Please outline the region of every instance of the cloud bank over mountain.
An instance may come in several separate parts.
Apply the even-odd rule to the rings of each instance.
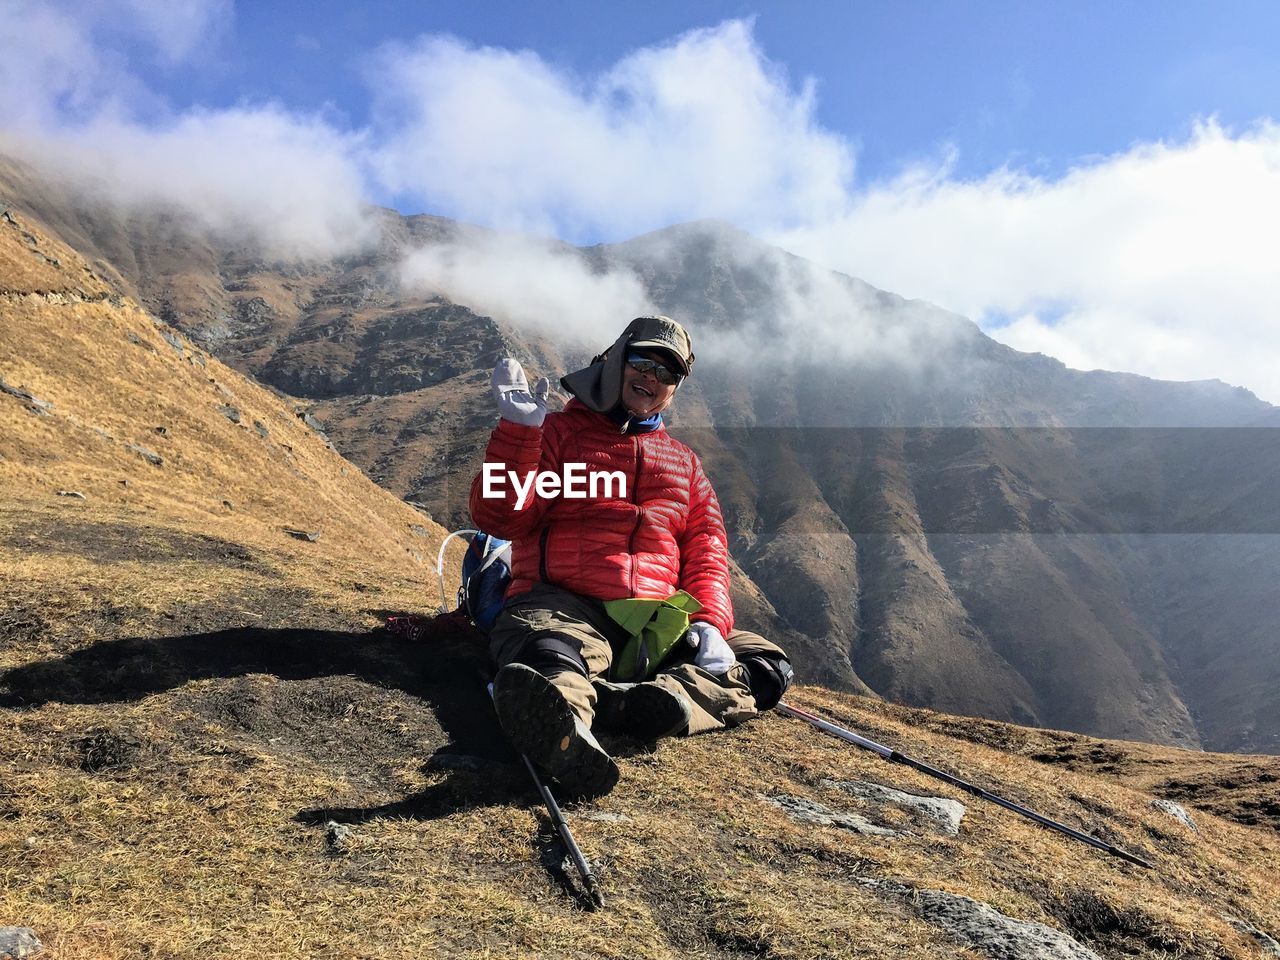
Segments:
[[[370,240],[369,198],[393,194],[404,205],[485,225],[587,242],[619,239],[681,221],[716,216],[827,266],[972,317],[993,336],[1020,349],[1047,352],[1075,367],[1125,370],[1172,379],[1222,378],[1280,402],[1280,282],[1266,230],[1280,218],[1280,125],[1265,119],[1241,132],[1202,119],[1179,141],[1135,144],[1120,155],[1087,158],[1057,179],[1004,168],[979,179],[960,179],[946,156],[882,182],[858,182],[855,144],[818,120],[819,80],[792,77],[755,42],[751,21],[734,20],[633,51],[593,76],[575,74],[531,52],[476,46],[451,36],[423,36],[368,52],[372,121],[356,129],[328,112],[302,113],[273,102],[177,111],[144,83],[123,54],[125,29],[160,64],[198,63],[214,56],[234,26],[226,0],[195,0],[176,6],[117,0],[74,11],[68,4],[5,0],[0,35],[10,53],[0,65],[0,148],[82,180],[99,196],[187,208],[211,229],[255,240],[283,257],[347,254]],[[464,249],[417,255],[403,269],[415,283],[452,284],[455,299],[484,293],[497,303],[536,290],[518,313],[566,317],[593,297],[621,307],[637,301],[633,277],[603,277],[567,267],[561,254],[534,244],[507,274],[481,275],[493,255],[463,263]]]
[[[823,222],[769,235],[773,241],[834,268],[856,273],[887,289],[931,300],[979,321],[990,335],[1020,350],[1048,353],[1077,368],[1123,370],[1167,379],[1222,379],[1248,386],[1270,401],[1280,403],[1280,274],[1273,267],[1273,225],[1280,217],[1280,126],[1268,121],[1237,135],[1210,121],[1198,125],[1186,142],[1135,145],[1129,152],[1084,163],[1059,180],[1046,180],[1003,169],[972,183],[950,179],[946,166],[908,171],[893,182],[874,185],[851,196],[847,210]]]
[[[434,244],[412,253],[401,263],[400,280],[405,289],[416,294],[439,294],[466,305],[480,313],[560,339],[568,345],[592,349],[612,340],[624,319],[654,312],[640,279],[628,269],[594,272],[573,248],[522,234],[477,232],[446,244]]]

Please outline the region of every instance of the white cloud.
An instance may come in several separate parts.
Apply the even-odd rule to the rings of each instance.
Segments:
[[[320,119],[292,115],[272,106],[191,113],[159,129],[103,117],[84,125],[38,136],[0,136],[0,151],[9,150],[39,164],[45,175],[59,175],[86,188],[96,201],[135,207],[165,206],[186,210],[196,222],[230,240],[257,243],[274,256],[304,258],[333,256],[358,249],[373,239],[373,226],[364,198],[363,178],[356,155],[358,138],[339,133]],[[93,143],[93,150],[80,149],[87,140]]]
[[[905,295],[926,298],[986,323],[992,335],[1018,349],[1046,352],[1074,366],[1122,370],[1171,379],[1220,379],[1249,387],[1273,402],[1280,401],[1280,276],[1273,225],[1280,220],[1280,127],[1267,121],[1237,136],[1208,121],[1183,143],[1141,144],[1122,154],[1094,161],[1052,181],[1003,170],[977,181],[955,181],[946,168],[914,172],[851,196],[843,215],[798,229],[773,233],[773,239],[798,253]],[[1004,325],[997,318],[1018,317]]]
[[[159,131],[116,122],[100,122],[82,132],[96,144],[91,164],[75,152],[51,161],[84,175],[104,177],[116,199],[129,204],[166,203],[189,209],[201,223],[224,236],[257,240],[276,254],[296,257],[328,256],[357,249],[372,238],[372,228],[363,199],[363,182],[357,160],[358,138],[342,134],[319,118],[295,115],[270,106],[188,114]]]
[[[910,298],[922,298],[973,318],[1014,348],[1047,352],[1074,366],[1124,370],[1173,379],[1222,378],[1280,403],[1280,284],[1273,225],[1280,221],[1280,126],[1265,121],[1241,133],[1206,122],[1183,142],[1140,144],[1051,180],[1008,169],[961,181],[946,161],[880,183],[855,184],[853,146],[816,121],[814,82],[793,80],[756,45],[750,22],[732,21],[633,52],[597,75],[577,76],[530,53],[479,47],[438,35],[384,48],[371,57],[376,120],[368,130],[346,131],[327,115],[302,115],[268,103],[176,115],[130,71],[119,32],[130,29],[162,64],[198,57],[228,31],[230,0],[188,0],[178,5],[139,0],[96,0],[72,10],[68,3],[0,0],[0,144],[75,173],[123,202],[182,204],[215,229],[249,235],[282,253],[320,255],[348,250],[368,237],[362,205],[370,195],[390,192],[426,210],[491,226],[540,231],[573,240],[614,239],[700,217],[721,217],[800,254]],[[610,320],[642,309],[635,277],[596,275],[549,248],[501,258],[491,250],[442,252],[407,264],[405,278],[453,287],[446,292],[498,315],[570,317],[568,328],[590,331],[593,298]],[[831,343],[857,343],[863,317],[826,289],[805,279],[788,313],[805,331],[825,330]],[[911,355],[921,344],[885,348]]]
[[[929,304],[884,296],[874,288],[761,241],[724,223],[704,222],[639,237],[611,251],[612,262],[634,263],[640,274],[661,276],[684,258],[693,257],[721,275],[711,277],[709,283],[728,283],[730,296],[741,295],[740,303],[728,303],[729,316],[701,316],[708,308],[703,289],[673,290],[666,305],[677,317],[711,320],[697,335],[711,345],[705,356],[743,357],[742,344],[768,344],[771,360],[826,364],[834,360],[863,367],[891,363],[899,374],[928,372],[936,378],[955,365],[956,339],[967,337],[972,328]]]
[[[580,78],[554,68],[532,53],[470,47],[455,39],[434,37],[384,50],[374,79],[381,96],[377,168],[389,187],[434,209],[490,225],[546,230],[567,238],[608,236],[616,239],[681,220],[717,215],[750,225],[808,222],[844,197],[853,168],[849,146],[814,122],[812,84],[793,90],[780,70],[765,59],[745,22],[731,21],[717,28],[692,31],[665,45],[638,50],[598,77]]]
[[[973,318],[1014,348],[1046,351],[1072,365],[1130,371],[1170,379],[1225,379],[1280,402],[1280,279],[1271,232],[1280,218],[1280,132],[1269,122],[1237,135],[1206,122],[1185,142],[1140,144],[1118,155],[1089,161],[1055,181],[1005,169],[978,180],[958,180],[949,163],[908,170],[892,181],[854,186],[852,147],[816,122],[812,83],[796,88],[753,42],[749,23],[734,21],[634,53],[597,77],[575,77],[529,53],[471,47],[444,37],[384,51],[378,75],[384,97],[376,166],[391,188],[474,222],[552,231],[561,236],[622,237],[682,220],[718,216],[774,240],[790,250],[910,298],[922,298]],[[809,321],[830,314],[830,297],[794,310]]]
[[[127,75],[123,56],[97,48],[83,20],[56,5],[32,0],[0,0],[0,47],[5,53],[0,59],[0,118],[6,130],[27,132],[46,130],[63,118],[109,110],[121,98],[137,99],[145,95],[140,85]]]
[[[630,318],[654,312],[639,279],[625,269],[595,273],[576,249],[550,241],[515,234],[469,231],[454,242],[429,246],[410,254],[401,265],[401,282],[406,289],[417,294],[442,294],[482,314],[555,337],[563,345],[597,347]]]
[[[0,0],[0,101],[0,120],[9,131],[46,132],[61,125],[107,116],[124,116],[161,109],[163,103],[129,71],[129,57],[144,51],[169,68],[205,52],[227,33],[231,23],[232,0],[92,0],[78,4],[48,0]]]
[[[72,11],[64,4],[3,0],[0,41],[7,55],[0,59],[0,148],[37,164],[47,174],[59,174],[89,186],[98,200],[134,206],[157,204],[187,209],[202,224],[225,235],[262,243],[272,254],[304,257],[343,254],[367,242],[370,236],[360,134],[343,133],[322,116],[296,114],[270,104],[174,114],[129,71],[123,53],[110,39],[125,30],[166,62],[192,57],[225,30],[230,11],[229,0],[186,0],[162,4],[143,0],[102,0]]]

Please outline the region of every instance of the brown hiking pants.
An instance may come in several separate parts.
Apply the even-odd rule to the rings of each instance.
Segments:
[[[551,678],[576,714],[590,727],[597,698],[591,680],[607,680],[614,653],[621,650],[629,638],[620,626],[607,615],[602,602],[547,584],[536,584],[530,591],[513,599],[500,613],[491,632],[490,653],[498,669],[519,659],[526,646],[540,636],[554,636],[576,650],[587,666],[589,677],[568,669]],[[654,677],[653,681],[682,696],[693,706],[688,735],[735,726],[757,715],[757,706],[749,687],[747,669],[739,662],[720,678],[678,657]],[[733,630],[725,639],[738,658],[757,653],[783,654],[779,647],[752,632]]]

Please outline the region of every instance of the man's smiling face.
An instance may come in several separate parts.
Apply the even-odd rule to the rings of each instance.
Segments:
[[[666,385],[660,382],[654,372],[641,373],[628,363],[623,368],[622,402],[629,412],[638,417],[645,418],[666,408],[677,390],[677,384]],[[658,350],[640,349],[631,352],[662,364],[672,371],[678,370],[673,359]]]

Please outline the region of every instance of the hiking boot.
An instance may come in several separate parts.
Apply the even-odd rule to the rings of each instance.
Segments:
[[[640,740],[650,741],[679,734],[686,730],[692,717],[692,708],[687,698],[656,683],[616,684],[596,680],[593,685],[597,695],[596,713],[600,723]]]
[[[571,708],[559,690],[541,673],[523,664],[509,664],[498,671],[494,681],[493,696],[500,725],[513,746],[560,784],[569,795],[584,798],[602,796],[614,787],[619,777],[617,765]]]

